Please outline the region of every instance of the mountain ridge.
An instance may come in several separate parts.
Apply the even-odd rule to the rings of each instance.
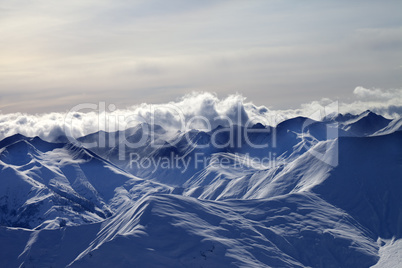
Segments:
[[[275,129],[259,124],[246,128],[241,126],[219,127],[209,132],[194,130],[176,133],[177,143],[159,127],[157,146],[152,147],[149,139],[142,147],[127,152],[139,154],[139,160],[176,156],[190,165],[197,163],[192,157],[201,154],[208,160],[197,168],[190,166],[184,174],[176,166],[129,169],[126,161],[122,164],[114,159],[109,148],[95,150],[70,142],[47,142],[38,137],[32,138],[17,134],[0,141],[0,254],[0,266],[21,267],[53,266],[62,267],[108,267],[112,266],[129,267],[136,265],[142,267],[186,267],[193,266],[226,267],[364,267],[379,265],[391,267],[397,260],[395,253],[400,249],[402,210],[402,133],[399,129],[399,120],[386,121],[367,112],[360,115],[326,121],[316,121],[301,117],[284,123]],[[249,139],[257,148],[247,145],[244,133],[250,130],[263,130],[251,134]],[[126,132],[133,141],[138,141],[140,128]],[[272,142],[272,135],[277,135],[276,148],[263,147],[267,141]],[[83,137],[83,143],[97,141],[96,134],[89,139]],[[220,148],[213,147],[213,137],[218,137]],[[226,143],[233,137],[243,146]],[[387,122],[387,126],[370,126],[378,121]],[[355,124],[368,116],[375,119]],[[338,136],[327,135],[338,129]],[[111,149],[119,150],[118,144]]]

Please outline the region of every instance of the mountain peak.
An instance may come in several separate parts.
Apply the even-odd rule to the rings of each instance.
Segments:
[[[363,112],[358,116],[381,116],[379,115],[378,115],[370,110],[367,110]]]
[[[392,121],[386,118],[381,115],[375,113],[370,110],[367,110],[365,111],[358,116],[358,120],[360,120],[364,118],[367,118],[373,120],[383,120]]]
[[[255,124],[250,128],[255,129],[262,129],[267,128],[261,123],[257,123]]]
[[[7,137],[0,141],[0,148],[2,148],[18,141],[22,140],[26,140],[28,137],[18,133],[11,136]]]

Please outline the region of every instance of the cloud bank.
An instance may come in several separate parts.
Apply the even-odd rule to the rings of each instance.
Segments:
[[[141,123],[157,124],[171,131],[190,129],[201,129],[206,130],[215,128],[220,125],[238,124],[243,125],[248,124],[261,123],[265,125],[274,125],[286,119],[298,116],[311,117],[319,111],[324,111],[330,105],[336,105],[339,113],[360,113],[368,109],[389,118],[399,118],[402,114],[402,89],[370,89],[359,86],[354,89],[354,98],[350,100],[338,100],[324,99],[305,104],[296,109],[274,110],[264,106],[258,106],[249,101],[243,96],[239,94],[230,95],[221,99],[215,94],[206,92],[191,93],[175,101],[163,104],[149,104],[145,103],[121,109],[117,108],[114,104],[98,103],[82,103],[72,107],[70,111],[63,113],[31,114],[18,113],[0,114],[0,139],[18,133],[28,136],[37,136],[50,141],[55,140],[66,133],[76,138],[100,130],[113,131],[125,129]],[[325,112],[320,114],[325,117]]]

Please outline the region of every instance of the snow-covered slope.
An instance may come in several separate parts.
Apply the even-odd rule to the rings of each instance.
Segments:
[[[391,195],[398,196],[402,180],[402,131],[384,136],[372,137],[341,137],[337,140],[320,142],[309,150],[296,157],[277,159],[274,167],[258,166],[237,155],[229,154],[215,154],[209,165],[203,170],[195,175],[186,182],[184,195],[205,199],[220,200],[234,198],[238,199],[265,198],[295,192],[300,192],[327,187],[326,194],[333,196],[344,197],[342,185],[348,185],[347,194],[355,195],[367,189],[373,193],[365,193],[371,197],[375,194],[386,195],[389,199]],[[327,158],[317,158],[315,153],[326,149]],[[402,206],[402,200],[392,199],[390,203]],[[351,196],[346,202],[356,199]],[[379,199],[373,203],[380,203]],[[226,161],[219,159],[224,157]]]
[[[125,170],[139,177],[153,180],[176,187],[180,187],[187,183],[188,179],[198,173],[203,172],[204,167],[212,164],[221,154],[247,155],[252,158],[288,158],[292,155],[296,157],[300,156],[310,148],[322,141],[330,140],[340,137],[366,137],[382,131],[386,134],[392,133],[397,130],[398,123],[375,114],[369,110],[359,115],[352,115],[348,114],[327,118],[322,121],[317,121],[304,117],[291,118],[282,122],[275,127],[265,126],[258,124],[245,127],[235,125],[228,127],[219,126],[211,131],[192,130],[185,132],[169,133],[157,125],[142,124],[128,130],[110,133],[99,132],[88,135],[78,139],[86,147]],[[162,161],[168,157],[178,162],[175,168],[160,168]]]
[[[88,148],[67,142],[53,143],[16,134],[0,142],[0,267],[290,267],[393,267],[399,263],[402,233],[402,134],[399,130],[399,121],[392,121],[365,111],[362,115],[346,115],[320,121],[300,117],[284,121],[275,128],[261,125],[222,127],[206,132],[197,130],[169,133],[160,127],[145,125],[114,133],[98,132],[78,140]],[[181,166],[130,167],[128,159],[119,159],[122,147],[124,156],[134,153],[138,161],[146,159],[162,159],[176,156]],[[206,161],[196,167],[196,155],[204,156]],[[156,133],[141,140],[145,132],[150,130]],[[141,147],[130,146],[142,140]],[[125,136],[125,141],[118,140],[118,136]],[[258,148],[248,144],[263,145]]]
[[[16,135],[3,140],[0,149],[0,221],[1,225],[30,228],[58,228],[65,225],[76,225],[101,221],[112,215],[116,208],[124,203],[127,198],[129,188],[134,184],[144,184],[143,180],[136,178],[96,155],[86,149],[71,144],[55,143],[48,143],[37,137],[33,138],[28,138],[21,135]],[[152,184],[157,189],[168,188]]]
[[[99,132],[83,137],[78,141],[85,141],[83,145],[94,151],[123,169],[139,177],[149,179],[173,186],[180,187],[184,185],[190,177],[203,170],[204,166],[212,163],[216,158],[215,154],[224,154],[247,155],[252,158],[262,159],[267,157],[276,158],[282,155],[287,158],[296,152],[294,146],[298,146],[297,155],[301,154],[311,146],[330,137],[337,137],[340,130],[334,128],[331,122],[318,122],[301,117],[288,120],[280,124],[275,128],[259,124],[249,127],[238,126],[224,127],[220,126],[208,132],[197,130],[192,130],[185,132],[178,132],[174,135],[168,136],[161,136],[160,131],[153,137],[147,134],[151,126],[144,124],[137,128],[132,135],[124,136],[123,140],[114,139],[114,146],[105,146],[103,134]],[[165,159],[178,162],[174,168],[160,168]],[[87,146],[96,143],[95,137],[99,138],[98,143],[102,143],[102,146]],[[110,136],[106,135],[106,140],[110,141]]]
[[[373,134],[378,131],[387,126],[393,120],[387,119],[380,115],[374,113],[368,110],[357,116],[351,116],[348,120],[347,117],[343,117],[340,123],[340,128],[344,130],[348,133],[353,136],[367,136]]]
[[[0,235],[9,241],[19,235],[28,246],[19,245],[19,250],[25,250],[15,262],[15,255],[0,256],[4,264],[23,264],[27,267],[44,264],[74,267],[192,267],[197,266],[212,267],[367,267],[377,262],[379,246],[357,222],[341,210],[329,204],[313,194],[291,194],[275,198],[259,200],[238,200],[222,202],[201,201],[193,198],[170,195],[161,195],[144,198],[140,203],[121,214],[108,220],[101,227],[99,224],[65,228],[57,230],[21,231],[0,229]],[[63,257],[57,258],[60,253]]]
[[[397,118],[393,120],[387,126],[382,129],[379,130],[372,135],[376,136],[374,135],[380,135],[389,134],[393,133],[397,131],[402,131],[402,118]]]
[[[81,267],[96,266],[100,264],[123,266],[130,263],[136,263],[140,266],[157,267],[161,266],[176,267],[192,267],[196,266],[213,267],[282,267],[328,266],[335,264],[340,266],[351,265],[355,267],[365,267],[376,262],[378,248],[361,227],[350,217],[340,210],[326,203],[315,195],[305,195],[294,194],[266,200],[258,200],[222,202],[210,202],[177,196],[165,195],[150,197],[146,199],[138,206],[126,212],[122,217],[131,220],[122,221],[119,217],[110,221],[100,233],[112,233],[113,237],[100,236],[90,247],[71,264],[72,267]],[[304,247],[310,247],[307,252]]]

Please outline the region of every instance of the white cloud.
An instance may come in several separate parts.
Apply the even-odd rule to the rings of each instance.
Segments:
[[[353,94],[355,94],[357,98],[368,99],[375,99],[373,100],[380,99],[384,99],[388,100],[393,99],[401,99],[402,97],[402,90],[395,89],[391,90],[387,90],[387,91],[379,89],[369,89],[359,86],[354,89]]]
[[[141,122],[153,123],[163,126],[165,129],[175,131],[187,128],[212,129],[220,125],[254,123],[260,122],[267,125],[274,125],[287,118],[298,116],[310,116],[318,114],[325,116],[324,112],[327,106],[334,105],[334,100],[324,99],[301,105],[299,109],[277,110],[269,109],[264,106],[257,106],[250,102],[247,102],[245,97],[237,94],[221,99],[214,94],[206,92],[188,94],[176,101],[163,104],[149,104],[145,103],[124,109],[116,109],[112,106],[107,106],[103,103],[84,103],[77,106],[66,113],[30,114],[17,113],[5,114],[0,114],[0,139],[18,133],[28,136],[39,136],[48,140],[54,140],[66,130],[76,138],[102,129],[109,131],[131,127]],[[398,89],[386,90],[357,87],[354,91],[356,99],[348,102],[344,101],[337,101],[339,113],[360,113],[368,109],[388,117],[398,117],[402,115],[402,90]]]
[[[297,109],[276,111],[281,114],[283,114],[287,117],[295,116],[299,115],[308,117],[319,110],[323,110],[334,101],[338,101],[338,111],[343,114],[347,113],[358,114],[368,110],[375,112],[389,118],[397,118],[402,116],[402,89],[370,89],[359,86],[353,90],[354,97],[353,99],[345,100],[330,99],[326,98],[301,105],[301,108]]]
[[[65,130],[73,136],[77,137],[97,131],[101,129],[109,131],[131,127],[141,122],[153,123],[174,131],[190,128],[211,129],[215,128],[219,125],[238,124],[245,124],[250,118],[250,122],[261,122],[268,124],[268,109],[264,107],[258,107],[251,103],[245,102],[245,98],[239,95],[232,95],[222,99],[211,93],[204,92],[188,94],[176,102],[154,105],[145,103],[124,109],[108,109],[112,106],[102,108],[105,103],[85,103],[75,106],[68,113],[32,114],[15,113],[7,114],[0,114],[0,139],[18,133],[29,136],[39,136],[48,140],[53,140],[63,134]]]

